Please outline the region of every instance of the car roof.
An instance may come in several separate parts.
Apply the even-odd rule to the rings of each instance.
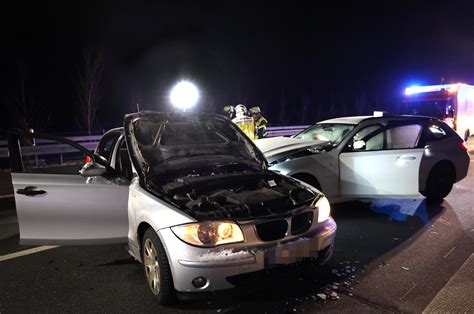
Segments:
[[[357,116],[341,117],[325,120],[317,123],[330,123],[351,124],[356,125],[366,120],[380,120],[384,121],[389,120],[406,120],[410,119],[425,120],[436,120],[436,118],[424,116],[410,115],[384,115],[382,116]]]
[[[373,117],[374,116],[351,116],[347,117],[341,117],[325,120],[317,123],[331,123],[350,124],[357,124],[366,119]]]

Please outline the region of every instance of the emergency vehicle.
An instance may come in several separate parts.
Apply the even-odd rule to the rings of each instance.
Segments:
[[[432,116],[439,119],[451,126],[466,142],[474,130],[474,87],[466,84],[458,83],[456,84],[450,84],[423,86],[413,86],[405,89],[405,95],[403,101],[403,114]]]

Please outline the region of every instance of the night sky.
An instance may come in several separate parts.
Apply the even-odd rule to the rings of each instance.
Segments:
[[[355,1],[351,4],[335,1],[311,1],[307,6],[297,1],[273,2],[209,1],[115,1],[41,1],[31,2],[17,1],[13,4],[2,4],[0,12],[1,45],[0,98],[1,112],[0,129],[19,126],[15,112],[15,99],[19,98],[20,66],[24,69],[25,95],[39,110],[31,124],[36,130],[60,133],[77,133],[83,130],[78,122],[77,69],[84,48],[102,52],[104,72],[100,87],[101,107],[96,130],[120,126],[124,113],[134,111],[138,102],[143,109],[162,110],[169,109],[168,93],[173,84],[180,79],[189,79],[198,85],[202,94],[199,109],[221,113],[223,105],[243,103],[248,106],[259,105],[273,125],[298,124],[311,124],[320,119],[341,115],[370,114],[375,109],[396,111],[404,88],[412,84],[438,84],[444,76],[444,83],[474,83],[474,1],[425,1],[383,1],[371,2]]]

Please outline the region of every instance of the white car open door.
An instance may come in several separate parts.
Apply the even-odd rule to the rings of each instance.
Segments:
[[[340,192],[342,197],[367,197],[371,198],[384,197],[419,197],[419,178],[420,164],[425,149],[417,146],[423,128],[422,124],[413,122],[382,127],[361,139],[356,135],[345,150],[339,155],[340,171]]]
[[[128,227],[128,182],[114,177],[113,171],[106,162],[85,148],[67,139],[48,135],[30,134],[20,131],[11,131],[9,135],[9,149],[16,206],[19,224],[21,244],[56,244],[65,245],[118,243],[127,241]],[[86,155],[91,159],[86,168]]]

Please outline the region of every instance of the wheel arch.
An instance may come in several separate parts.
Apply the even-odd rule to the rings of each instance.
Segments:
[[[434,169],[438,167],[449,167],[452,171],[454,175],[454,178],[456,178],[456,168],[453,162],[449,160],[445,159],[443,159],[438,161],[429,169],[428,174],[425,179],[423,183],[423,186],[420,187],[420,191],[424,191],[422,190],[426,189],[427,183],[433,170]]]
[[[140,254],[141,254],[143,238],[145,233],[149,228],[153,229],[153,227],[148,223],[143,221],[143,222],[140,223],[137,228],[137,238],[140,249]]]
[[[312,174],[305,172],[300,172],[292,174],[291,173],[291,177],[293,177],[311,185],[318,189],[320,192],[324,192],[323,191],[320,181]]]

